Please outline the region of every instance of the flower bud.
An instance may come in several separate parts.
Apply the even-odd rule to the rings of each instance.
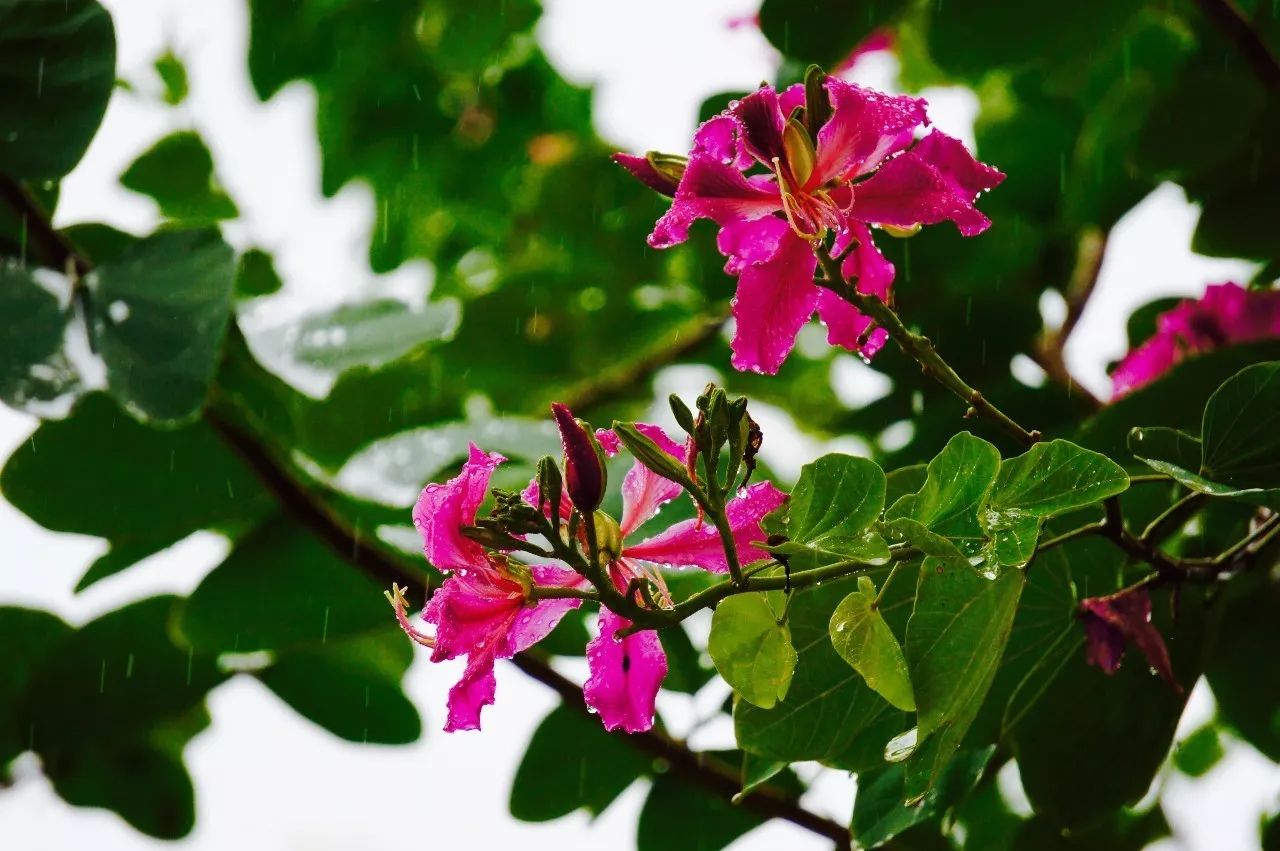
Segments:
[[[829,97],[825,87],[827,76],[821,67],[814,65],[810,65],[806,72],[804,80],[805,94],[805,123],[811,137],[816,139],[819,131],[831,116],[832,110]]]
[[[552,403],[552,411],[560,432],[565,461],[565,485],[572,503],[581,512],[588,513],[596,510],[602,502],[607,482],[607,473],[604,453],[592,430],[574,417],[564,404]]]
[[[613,159],[639,181],[653,190],[667,197],[673,197],[688,162],[685,157],[657,152],[650,152],[643,156],[620,153],[614,154]]]
[[[803,186],[812,174],[816,165],[816,153],[814,144],[803,124],[793,118],[786,122],[783,133],[783,147],[789,165],[798,185]]]
[[[687,469],[681,462],[669,454],[630,423],[614,422],[613,431],[635,459],[652,471],[663,477],[687,487],[692,489],[692,482]]]

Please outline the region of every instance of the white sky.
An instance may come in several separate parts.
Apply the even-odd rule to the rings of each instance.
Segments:
[[[97,851],[156,848],[348,849],[411,845],[433,849],[631,847],[645,786],[636,784],[593,824],[583,813],[545,825],[518,824],[507,815],[507,796],[517,760],[537,723],[554,704],[546,690],[507,666],[500,667],[498,703],[486,711],[483,734],[440,734],[444,697],[456,671],[419,660],[408,674],[408,690],[424,714],[427,733],[417,745],[393,748],[348,745],[301,719],[254,680],[244,676],[216,690],[209,701],[214,723],[186,751],[197,792],[197,830],[177,846],[146,839],[109,812],[67,807],[29,764],[14,788],[0,793],[0,832],[7,848],[36,850],[93,847]],[[152,201],[120,189],[115,179],[135,157],[168,131],[194,126],[210,144],[222,179],[244,215],[227,233],[239,248],[258,244],[275,253],[289,296],[269,320],[360,294],[376,285],[365,260],[374,207],[368,190],[350,185],[332,200],[320,196],[314,93],[294,84],[266,105],[255,100],[244,63],[248,20],[242,0],[104,0],[117,22],[120,77],[157,88],[149,64],[169,45],[186,61],[193,85],[190,101],[178,110],[163,108],[154,97],[117,93],[88,156],[63,185],[58,224],[98,220],[140,233],[158,221]],[[601,132],[628,150],[684,148],[702,99],[715,91],[749,88],[770,75],[774,54],[754,28],[727,29],[726,20],[755,11],[755,0],[651,0],[638,15],[633,5],[585,0],[548,0],[539,35],[559,69],[576,82],[597,84],[595,107]],[[1122,353],[1124,320],[1133,308],[1159,294],[1196,294],[1206,282],[1243,276],[1247,265],[1192,256],[1187,245],[1197,213],[1171,185],[1158,190],[1116,228],[1097,292],[1067,352],[1071,367],[1095,392],[1107,391],[1103,364]],[[106,548],[98,539],[48,533],[0,501],[0,603],[45,607],[78,624],[142,595],[189,591],[227,550],[221,538],[204,533],[78,596],[70,591],[88,564]],[[1273,765],[1238,745],[1204,783],[1174,777],[1165,797],[1186,849],[1232,851],[1253,848],[1257,815],[1275,800],[1280,784]],[[963,138],[971,138],[974,101],[966,92],[930,92],[935,122]],[[786,846],[792,851],[827,847],[805,831],[775,822],[736,842],[735,851]],[[809,795],[809,805],[843,820],[849,813],[852,782],[829,776]],[[696,700],[664,694],[660,707],[677,734],[724,694],[713,689]],[[376,281],[379,291],[419,297],[430,285],[430,269],[419,262]],[[34,420],[0,407],[0,453],[7,455],[35,426]],[[857,69],[865,81],[884,86],[892,82],[893,64],[880,57]],[[722,725],[698,733],[699,746],[727,745],[732,732]],[[1211,713],[1209,696],[1199,691],[1187,728]]]

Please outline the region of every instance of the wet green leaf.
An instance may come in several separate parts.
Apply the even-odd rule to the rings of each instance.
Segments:
[[[846,596],[832,613],[829,629],[833,645],[842,658],[861,675],[869,686],[896,707],[905,711],[914,711],[916,707],[906,663],[901,646],[876,606],[877,589],[870,578],[864,575],[858,577],[858,590]]]
[[[781,527],[789,542],[769,548],[770,552],[785,555],[792,570],[803,570],[844,561],[873,561],[887,559],[889,554],[886,544],[872,527],[883,509],[886,484],[885,475],[873,461],[848,455],[830,454],[804,466],[785,510],[786,521]]]
[[[780,622],[785,596],[779,592],[736,594],[720,602],[714,611],[708,649],[717,670],[727,683],[745,700],[763,709],[769,709],[786,697],[796,665],[797,654],[792,644],[790,627],[784,622]]]

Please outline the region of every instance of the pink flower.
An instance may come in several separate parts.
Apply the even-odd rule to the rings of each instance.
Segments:
[[[924,100],[882,94],[830,77],[823,83],[832,113],[813,139],[795,114],[806,105],[803,85],[795,85],[780,93],[766,85],[699,127],[670,209],[656,224],[648,243],[658,249],[684,242],[693,221],[706,217],[720,226],[718,246],[727,259],[725,271],[739,278],[734,310],[733,364],[737,368],[775,374],[793,347],[797,332],[816,311],[827,326],[829,342],[872,356],[885,344],[885,334],[845,301],[813,283],[817,262],[811,242],[835,233],[834,253],[846,252],[841,271],[862,292],[888,301],[895,269],[875,248],[869,225],[906,229],[951,220],[966,237],[984,231],[991,223],[973,204],[979,194],[1001,183],[1004,174],[974,160],[959,141],[936,131],[915,142],[915,132],[928,124]]]
[[[1185,358],[1234,344],[1280,337],[1280,290],[1252,291],[1233,283],[1209,285],[1200,300],[1184,300],[1157,318],[1155,334],[1125,357],[1112,373],[1113,401],[1155,380]]]
[[[601,537],[602,558],[607,559],[609,576],[620,591],[627,591],[633,579],[652,580],[665,597],[665,581],[655,566],[698,567],[719,573],[728,570],[718,536],[712,526],[689,519],[638,543],[628,545],[625,540],[657,514],[662,505],[681,495],[681,486],[651,471],[637,460],[625,476],[622,487],[623,509],[615,534]],[[599,714],[606,729],[638,732],[651,729],[656,696],[668,668],[665,654],[654,630],[637,631],[619,640],[617,632],[632,625],[630,621],[602,607],[599,622],[599,634],[588,647],[589,678],[583,690],[587,705]],[[767,537],[759,525],[763,517],[781,505],[787,496],[765,481],[746,488],[726,506],[742,562],[747,563],[765,555],[751,545]],[[686,447],[672,440],[659,426],[638,423],[636,428],[682,464],[687,460]],[[620,440],[609,430],[600,430],[596,435],[605,452],[612,457],[620,450]]]
[[[432,649],[432,662],[467,657],[462,677],[449,693],[446,731],[480,729],[480,710],[494,701],[496,685],[494,662],[528,648],[544,638],[567,612],[581,605],[578,599],[527,600],[530,581],[540,585],[574,587],[585,583],[575,572],[559,567],[514,565],[486,552],[482,546],[462,534],[461,529],[474,523],[493,471],[504,459],[500,454],[485,454],[472,443],[468,459],[459,475],[445,484],[429,484],[420,495],[412,516],[423,537],[425,554],[436,568],[453,572],[433,595],[423,613],[423,619],[436,627],[434,636],[424,633],[410,623],[402,590],[395,587],[389,596],[401,626],[415,641]]]
[[[1086,633],[1087,661],[1111,675],[1119,668],[1127,643],[1133,643],[1144,655],[1148,664],[1180,694],[1183,690],[1175,678],[1166,646],[1162,637],[1151,621],[1151,601],[1146,588],[1137,588],[1119,592],[1110,596],[1087,598],[1080,602],[1080,617],[1084,622]]]

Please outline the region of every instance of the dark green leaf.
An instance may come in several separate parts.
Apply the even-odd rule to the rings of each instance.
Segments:
[[[129,166],[120,179],[121,184],[128,189],[155,199],[165,217],[192,222],[214,222],[238,217],[238,211],[217,180],[211,155],[200,135],[190,131],[179,131],[161,139]]]
[[[1219,720],[1227,727],[1273,761],[1280,761],[1280,684],[1275,677],[1261,675],[1258,660],[1271,658],[1280,646],[1280,593],[1273,587],[1246,587],[1230,596],[1223,620],[1223,628],[1205,672],[1218,707]]]
[[[29,747],[31,734],[21,709],[32,670],[38,668],[51,650],[72,632],[70,627],[53,615],[42,611],[13,607],[0,607],[0,642],[5,648],[6,663],[0,671],[0,775],[10,760]]]
[[[835,66],[847,57],[859,42],[877,28],[889,22],[909,4],[898,0],[872,0],[852,6],[831,0],[812,0],[806,3],[787,2],[783,0],[765,0],[759,11],[759,28],[773,45],[786,55],[803,61]]]
[[[272,257],[260,249],[255,248],[247,251],[239,257],[235,281],[235,292],[237,297],[248,298],[274,294],[282,288],[282,282],[276,271]]]
[[[536,729],[516,772],[510,799],[510,809],[513,817],[526,821],[551,821],[583,808],[597,816],[637,778],[652,770],[649,761],[619,735],[606,733],[595,718],[561,705],[551,712]]]
[[[391,614],[379,588],[304,529],[283,521],[266,525],[240,541],[230,555],[199,584],[183,607],[178,624],[184,636],[203,652],[249,652],[320,644],[339,637],[355,635],[387,624]]]
[[[56,401],[77,389],[80,383],[78,375],[66,358],[63,345],[70,317],[70,287],[65,278],[47,269],[27,269],[15,262],[0,260],[0,314],[5,317],[0,333],[0,399],[14,408],[37,414],[56,411]]]
[[[903,831],[941,815],[964,798],[976,785],[995,749],[990,747],[958,754],[925,797],[913,807],[903,803],[905,769],[902,763],[890,765],[859,775],[851,826],[855,838],[862,848],[874,848],[892,839]]]
[[[0,105],[0,172],[21,179],[57,178],[69,172],[80,159],[101,122],[115,79],[115,38],[111,18],[95,0],[67,0],[61,3],[44,0],[0,0],[0,91],[4,92]]]
[[[99,268],[88,280],[92,297],[91,331],[107,368],[107,383],[112,394],[131,414],[145,420],[180,421],[191,418],[202,408],[217,365],[221,345],[231,314],[234,267],[232,252],[215,230],[160,232],[127,248],[116,261]]]
[[[792,644],[789,625],[778,622],[786,598],[780,592],[735,594],[720,602],[713,615],[708,650],[721,676],[745,700],[763,709],[770,709],[787,695],[798,656]]]
[[[905,711],[912,711],[916,708],[906,662],[898,640],[886,623],[876,604],[877,590],[870,578],[864,575],[858,577],[858,590],[845,597],[832,614],[829,626],[832,643],[841,657],[863,677],[867,685],[896,707]]]
[[[905,650],[917,707],[918,745],[907,766],[906,794],[911,801],[927,793],[960,745],[979,710],[993,680],[1010,633],[1025,577],[1020,569],[1006,569],[993,578],[981,573],[964,559],[941,559],[927,556],[920,571],[914,611],[907,626]]]
[[[1228,380],[1211,396],[1205,409],[1201,438],[1203,445],[1202,472],[1211,479],[1239,487],[1280,487],[1280,360],[1250,366]]]
[[[1192,777],[1201,777],[1208,773],[1225,754],[1217,726],[1211,722],[1197,729],[1174,747],[1173,762],[1180,771]]]
[[[350,741],[386,744],[403,744],[417,740],[421,733],[421,723],[415,708],[402,691],[400,682],[413,657],[413,645],[406,640],[399,630],[389,626],[386,630],[351,639],[336,641],[283,654],[271,666],[257,673],[257,677],[278,696],[301,714],[338,736]]]

